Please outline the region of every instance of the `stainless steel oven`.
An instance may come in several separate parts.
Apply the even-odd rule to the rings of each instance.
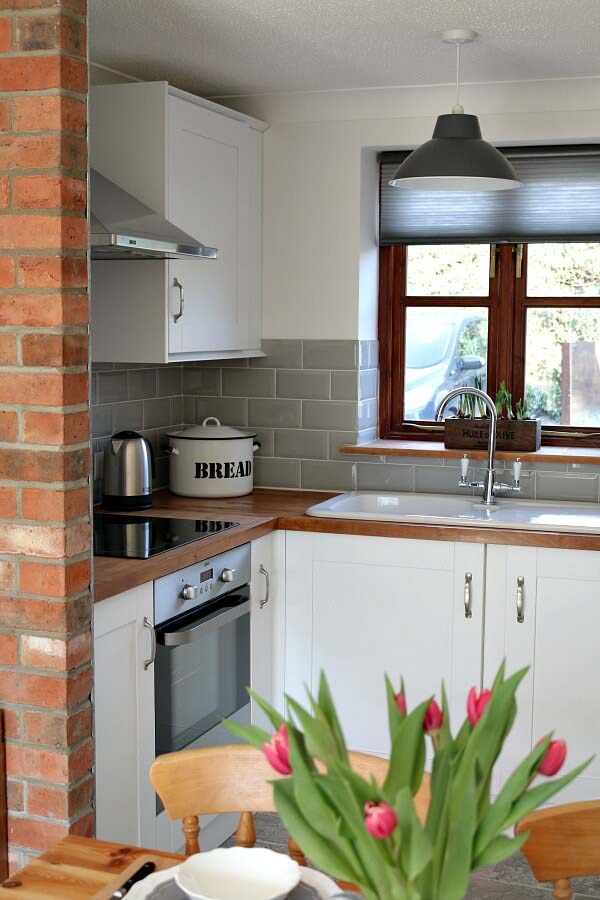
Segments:
[[[245,545],[160,579],[155,582],[155,749],[157,755],[186,748],[232,743],[233,737],[221,722],[230,717],[242,723],[250,723],[250,704],[246,689],[250,682],[250,544]]]

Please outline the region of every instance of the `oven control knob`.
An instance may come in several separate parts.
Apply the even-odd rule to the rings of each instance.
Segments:
[[[198,586],[186,584],[183,588],[181,596],[185,600],[195,600],[198,596]]]
[[[229,569],[225,568],[221,573],[220,580],[226,583],[229,583],[233,582],[236,569]]]

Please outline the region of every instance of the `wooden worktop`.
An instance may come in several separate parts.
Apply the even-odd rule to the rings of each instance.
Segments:
[[[203,500],[173,496],[166,490],[155,493],[153,509],[139,514],[185,518],[221,519],[239,522],[238,527],[161,554],[147,560],[138,560],[98,557],[94,559],[94,600],[99,601],[178,570],[255,539],[277,529],[325,533],[347,534],[458,542],[544,547],[567,549],[600,550],[600,535],[529,531],[468,526],[415,524],[310,517],[305,514],[306,509],[331,497],[332,493],[267,489],[256,489],[251,495],[229,499]]]
[[[24,868],[0,884],[0,897],[12,900],[96,900],[108,897],[136,870],[146,861],[153,861],[158,871],[172,867],[184,858],[179,855],[69,835],[48,850],[40,857],[34,859]]]

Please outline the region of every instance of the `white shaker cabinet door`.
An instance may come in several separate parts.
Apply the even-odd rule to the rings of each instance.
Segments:
[[[320,670],[324,670],[330,682],[350,748],[385,755],[389,750],[384,674],[388,673],[396,685],[404,675],[409,707],[435,694],[439,701],[441,679],[445,679],[453,718],[458,726],[465,715],[466,694],[471,685],[481,683],[483,608],[484,546],[476,545],[338,535],[288,533],[286,548],[286,692],[302,701],[304,682],[316,690]]]
[[[173,223],[206,245],[218,248],[219,254],[216,260],[172,260],[169,264],[169,353],[190,353],[198,351],[229,351],[250,348],[249,328],[259,329],[256,311],[260,261],[260,211],[256,194],[260,184],[259,153],[261,137],[246,125],[175,97],[169,97],[168,183],[169,215]],[[257,348],[259,334],[251,336]]]
[[[525,667],[531,667],[517,691],[518,715],[495,770],[495,789],[505,780],[532,747],[532,717],[534,682],[533,668],[535,651],[537,572],[537,548],[489,545],[487,549],[485,644],[484,657],[484,686],[490,688],[501,663],[505,658],[507,675]]]
[[[149,583],[97,603],[94,610],[94,714],[95,718],[96,834],[97,838],[144,846],[156,846],[156,819],[155,796],[149,780],[149,770],[154,758],[154,665],[144,665],[152,656],[153,584]]]
[[[251,686],[256,692],[279,710],[283,712],[283,670],[285,606],[285,532],[276,531],[252,542],[251,549],[252,562],[251,577]],[[268,719],[253,700],[251,706],[252,722],[270,732],[273,728]]]
[[[539,739],[552,731],[568,743],[567,770],[597,752],[600,745],[600,656],[598,652],[598,635],[600,631],[600,553],[574,550],[488,547],[488,594],[486,620],[486,681],[490,681],[497,664],[506,655],[508,672],[525,665],[532,667],[518,694],[519,711],[514,731],[501,760],[504,778]],[[551,802],[561,803],[600,797],[600,763],[597,758],[587,770]],[[522,600],[522,621],[518,621],[517,596]]]

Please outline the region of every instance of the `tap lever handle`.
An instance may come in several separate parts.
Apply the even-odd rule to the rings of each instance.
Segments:
[[[522,462],[520,458],[517,458],[513,464],[513,476],[515,485],[519,484],[521,472]]]
[[[461,460],[461,473],[463,480],[466,480],[467,475],[469,466],[469,458],[467,454],[464,454]]]

